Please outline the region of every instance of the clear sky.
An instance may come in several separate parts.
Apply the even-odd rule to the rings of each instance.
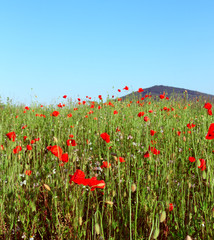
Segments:
[[[27,105],[34,101],[44,104],[64,102],[62,96],[66,94],[73,99],[80,97],[83,101],[87,95],[98,101],[98,95],[102,95],[104,99],[108,95],[122,96],[133,91],[137,91],[139,87],[146,88],[155,85],[165,85],[195,90],[214,95],[214,0],[100,0],[37,0],[33,1],[25,0],[9,0],[0,2],[0,93],[1,99],[4,103],[7,97],[11,98],[14,103],[23,103]],[[116,90],[127,86],[131,88],[128,92],[124,90],[120,93]]]

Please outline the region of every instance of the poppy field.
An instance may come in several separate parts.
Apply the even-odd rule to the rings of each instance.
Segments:
[[[0,239],[75,239],[98,240],[131,239],[135,240],[160,239],[214,239],[214,120],[212,112],[212,103],[201,99],[188,100],[188,92],[184,92],[184,98],[175,99],[162,92],[156,100],[150,94],[143,97],[124,100],[113,96],[104,102],[100,94],[96,101],[91,101],[89,97],[72,102],[67,95],[61,96],[61,103],[49,106],[44,106],[36,103],[31,106],[17,106],[7,103],[0,112]],[[126,85],[120,92],[126,93],[130,89]],[[143,92],[143,88],[139,88],[138,93]]]

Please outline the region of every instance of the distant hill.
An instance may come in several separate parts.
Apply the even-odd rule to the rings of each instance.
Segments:
[[[212,95],[196,91],[186,89],[182,88],[171,87],[167,86],[160,85],[156,85],[154,86],[149,88],[145,88],[143,92],[139,93],[138,91],[134,92],[133,92],[122,97],[121,98],[122,100],[126,100],[128,99],[132,100],[133,98],[135,99],[139,99],[143,97],[145,97],[145,95],[152,95],[153,98],[158,99],[159,99],[159,95],[164,93],[165,91],[165,96],[167,97],[182,98],[185,96],[190,100],[202,98],[204,100],[210,101],[214,102],[214,95]]]

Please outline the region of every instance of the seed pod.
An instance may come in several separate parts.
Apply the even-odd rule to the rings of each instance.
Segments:
[[[131,191],[134,192],[135,192],[137,187],[136,188],[136,184],[133,183],[131,186]]]
[[[82,217],[79,217],[79,224],[81,227],[82,223]]]
[[[96,223],[95,226],[95,231],[98,236],[100,233],[100,227],[98,223]]]
[[[111,201],[107,201],[109,200],[106,201],[104,202],[112,206],[113,204],[113,202]]]
[[[166,218],[166,213],[167,212],[163,211],[162,212],[160,215],[160,223],[164,222]]]
[[[156,227],[156,228],[153,234],[153,238],[155,239],[159,236],[159,232],[160,232],[159,228]]]
[[[44,187],[49,191],[51,191],[50,187],[46,184],[44,184]]]
[[[192,240],[192,239],[188,234],[185,239],[186,240]]]

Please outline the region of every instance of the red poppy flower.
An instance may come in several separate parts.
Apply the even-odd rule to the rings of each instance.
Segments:
[[[177,135],[180,136],[181,135],[181,131],[177,131]]]
[[[139,88],[138,91],[139,93],[145,91],[141,88]]]
[[[126,85],[123,89],[125,90],[129,90],[129,89]]]
[[[99,188],[103,189],[105,187],[105,183],[104,180],[97,180],[97,178],[95,177],[91,177],[93,178],[89,179],[88,186],[92,187],[91,188],[91,191],[93,191],[97,188]]]
[[[208,115],[212,116],[212,110],[210,109],[208,109]]]
[[[64,95],[63,98],[67,98],[67,95]]]
[[[154,135],[156,132],[157,131],[151,130],[150,131],[150,135],[153,136],[154,136]]]
[[[70,113],[66,116],[68,117],[72,117],[72,114]]]
[[[195,158],[190,156],[189,159],[190,162],[195,162],[196,159]]]
[[[29,107],[27,106],[24,108],[27,110],[29,110]]]
[[[34,144],[35,142],[35,140],[31,140],[31,144]]]
[[[105,160],[101,166],[101,168],[110,168],[111,166],[111,164],[106,161]]]
[[[144,158],[149,158],[149,156],[150,156],[148,151],[144,154]]]
[[[204,159],[199,159],[201,163],[200,166],[197,167],[202,169],[200,170],[202,171],[206,169],[206,164]]]
[[[146,122],[150,120],[148,116],[145,116],[144,119],[145,123]]]
[[[124,158],[123,157],[119,157],[119,161],[121,162],[125,162]]]
[[[17,146],[17,147],[13,149],[13,153],[16,154],[22,150],[22,147],[21,146]]]
[[[212,105],[209,103],[205,103],[204,108],[208,110],[212,108]]]
[[[114,114],[118,114],[118,113],[115,109]]]
[[[195,124],[191,123],[193,124],[188,123],[187,126],[190,130],[192,128],[195,127]]]
[[[54,111],[52,114],[52,116],[53,116],[57,117],[59,114],[59,112],[58,111]]]
[[[102,99],[102,95],[99,95],[98,97],[101,101]]]
[[[214,123],[212,123],[209,128],[208,132],[206,136],[206,139],[210,140],[214,139]]]
[[[103,133],[100,135],[103,140],[107,142],[105,143],[109,143],[110,141],[110,137],[107,133]]]
[[[68,157],[68,153],[64,153],[64,155],[63,153],[60,159],[62,162],[68,162],[69,158]]]
[[[164,99],[166,97],[163,95],[158,96],[161,98],[159,99]]]
[[[56,145],[55,145],[51,147],[50,150],[52,153],[54,155],[59,158],[61,158],[63,152],[61,148],[62,147],[60,147]]]
[[[173,209],[173,204],[171,202],[169,205],[169,211],[172,211]]]
[[[14,142],[16,137],[16,136],[15,132],[10,132],[6,134],[7,137]]]
[[[26,170],[25,173],[26,175],[30,176],[32,172],[31,170]]]
[[[144,114],[144,112],[139,112],[138,115],[138,117],[142,117]]]
[[[28,126],[26,125],[25,125],[21,128],[24,129]]]
[[[77,184],[82,184],[86,186],[87,185],[88,185],[90,179],[85,179],[85,175],[83,171],[79,169],[77,169],[75,173],[73,174],[75,175],[69,175],[70,179],[69,183],[70,183],[71,185],[72,181]]]
[[[154,147],[150,147],[150,145],[148,150],[150,151],[155,155],[161,154],[159,153],[161,152]]]
[[[120,88],[119,90],[118,88],[118,92],[121,92]]]
[[[27,150],[32,150],[32,146],[31,145],[27,145]]]
[[[0,149],[3,150],[4,150],[4,146],[2,145],[0,145]]]
[[[68,146],[77,146],[76,141],[73,139],[69,139],[66,141],[67,145]]]

